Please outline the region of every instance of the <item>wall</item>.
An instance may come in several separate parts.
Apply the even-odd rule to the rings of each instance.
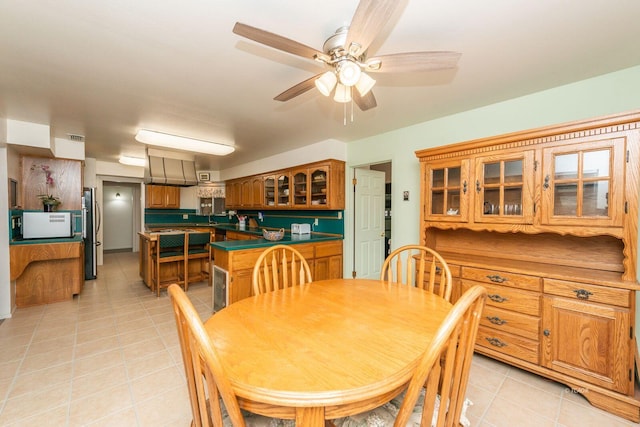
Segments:
[[[134,193],[132,188],[128,186],[116,185],[103,185],[103,223],[104,231],[103,250],[132,249],[133,245],[134,217]]]

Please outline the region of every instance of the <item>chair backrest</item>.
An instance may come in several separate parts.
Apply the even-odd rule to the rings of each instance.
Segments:
[[[452,277],[451,272],[446,262],[441,255],[432,249],[424,246],[416,245],[407,245],[396,249],[386,258],[383,264],[381,272],[380,280],[390,283],[410,284],[437,294],[448,301],[450,300],[452,289]]]
[[[436,414],[437,420],[433,425],[438,426],[458,426],[463,408],[472,358],[479,324],[487,293],[484,287],[477,285],[471,288],[460,297],[441,325],[420,362],[410,382],[395,422],[395,427],[405,427],[423,388],[425,389],[421,426],[431,426],[434,419],[434,407],[439,406]],[[439,398],[439,404],[435,403]]]
[[[210,233],[206,232],[201,232],[203,233],[189,233],[188,236],[188,245],[191,246],[203,246],[209,243],[210,243],[210,237],[211,237]]]
[[[161,249],[174,248],[178,249],[179,248],[184,249],[185,239],[185,233],[172,233],[168,234],[158,234],[158,244]]]
[[[180,342],[193,416],[192,427],[209,426],[223,427],[223,414],[219,399],[223,400],[229,418],[234,427],[244,427],[245,423],[234,392],[231,385],[225,376],[223,368],[200,319],[198,314],[189,299],[180,286],[173,284],[168,288],[173,306]]]
[[[279,289],[308,283],[312,281],[310,267],[305,259],[298,250],[289,245],[275,245],[265,250],[256,261],[253,271],[252,282],[254,295],[273,291]]]

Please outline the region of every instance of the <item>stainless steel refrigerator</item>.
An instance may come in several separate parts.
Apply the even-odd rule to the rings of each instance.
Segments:
[[[96,279],[97,275],[97,247],[102,244],[97,240],[101,222],[101,216],[98,204],[96,198],[96,188],[84,188],[82,200],[82,233],[84,241],[84,249],[85,253],[84,260],[85,280],[89,280]]]

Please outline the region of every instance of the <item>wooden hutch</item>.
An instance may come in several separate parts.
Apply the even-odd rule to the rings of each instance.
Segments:
[[[441,253],[448,262],[454,275],[454,299],[474,284],[483,284],[489,293],[476,344],[477,352],[567,385],[585,397],[595,406],[636,422],[640,421],[640,401],[635,394],[636,317],[638,223],[638,195],[640,152],[640,111],[526,131],[416,151],[421,167],[421,241]]]

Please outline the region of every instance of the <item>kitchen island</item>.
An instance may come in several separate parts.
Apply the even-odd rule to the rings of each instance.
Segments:
[[[210,279],[213,286],[213,296],[214,312],[228,305],[253,295],[251,280],[253,268],[257,259],[266,248],[278,244],[294,245],[307,261],[310,267],[313,280],[343,278],[343,241],[341,235],[314,233],[302,235],[296,235],[286,232],[282,240],[274,242],[262,238],[262,228],[247,228],[243,230],[227,226],[227,236],[238,234],[251,237],[248,239],[219,241],[211,244],[211,256],[213,264],[213,273]]]

